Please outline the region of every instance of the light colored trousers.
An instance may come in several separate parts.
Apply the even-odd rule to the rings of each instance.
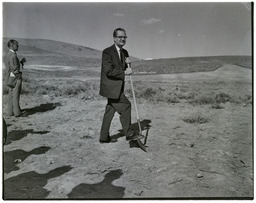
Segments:
[[[15,87],[14,88],[10,88],[9,86],[8,103],[8,115],[10,116],[14,115],[15,116],[19,116],[21,113],[21,109],[19,104],[21,91],[22,83],[22,79],[18,79]]]

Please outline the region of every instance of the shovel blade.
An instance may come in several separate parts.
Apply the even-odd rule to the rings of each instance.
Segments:
[[[146,148],[141,141],[141,140],[138,139],[137,142],[138,146],[144,151],[147,152]]]

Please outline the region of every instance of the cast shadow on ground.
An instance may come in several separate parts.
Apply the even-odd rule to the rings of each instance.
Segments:
[[[6,200],[40,200],[44,199],[49,195],[50,191],[47,191],[44,187],[47,183],[49,179],[57,177],[62,175],[66,173],[72,169],[72,167],[70,166],[62,166],[48,172],[49,173],[43,174],[39,174],[34,171],[29,172],[18,175],[14,177],[9,178],[5,180],[4,181],[3,189],[4,187],[3,195],[3,199]]]
[[[104,180],[98,183],[92,184],[86,184],[84,183],[77,186],[73,188],[71,192],[68,194],[68,198],[71,199],[119,199],[123,198],[125,189],[124,187],[115,186],[111,183],[115,180],[119,179],[122,175],[123,173],[121,169],[117,169],[119,170],[113,170],[106,174]]]
[[[142,131],[146,130],[148,131],[150,129],[151,125],[150,126],[151,120],[145,119],[142,121],[140,121],[140,123]],[[117,139],[124,136],[123,130],[121,129],[120,128],[119,133],[115,134],[116,135],[111,136],[112,138]],[[139,133],[139,130],[138,123],[134,123],[133,122],[132,127],[137,133]],[[143,133],[144,135],[144,132]]]
[[[147,140],[150,127],[151,127],[150,122],[151,124],[151,120],[147,119],[142,120],[144,121],[140,121],[140,122],[142,133],[145,137],[143,141],[143,139],[141,140],[144,145],[146,145]],[[119,133],[118,133],[114,135],[110,137],[112,138],[117,139],[124,136],[123,130],[119,130]],[[135,131],[135,132],[139,134],[139,128],[138,123],[134,123],[133,122],[132,127]],[[138,146],[136,141],[134,142],[135,141],[130,141],[130,148],[136,147],[136,148],[140,147]]]
[[[3,154],[4,160],[3,164],[4,168],[4,173],[10,173],[11,171],[15,171],[19,170],[19,167],[17,167],[17,164],[23,161],[29,156],[33,154],[37,155],[46,153],[50,148],[51,147],[41,146],[43,147],[36,148],[28,152],[20,149],[12,151],[4,152],[4,156]]]
[[[51,131],[34,131],[33,129],[30,129],[26,130],[17,130],[9,131],[11,132],[7,133],[7,137],[5,145],[7,145],[11,143],[13,141],[21,140],[22,138],[26,137],[29,133],[38,134],[46,134],[50,132]]]
[[[42,104],[39,106],[31,108],[23,109],[23,111],[24,111],[26,115],[30,115],[40,112],[42,113],[48,111],[53,110],[57,107],[62,105],[59,103],[48,103],[46,104]]]

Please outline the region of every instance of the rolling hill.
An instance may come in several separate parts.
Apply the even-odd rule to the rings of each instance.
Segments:
[[[18,39],[20,47],[18,53],[19,57],[26,57],[28,66],[29,65],[64,66],[70,66],[84,69],[85,68],[99,68],[101,65],[101,61],[102,51],[87,47],[57,41],[41,39],[22,39]],[[205,57],[201,57],[186,57],[162,59],[146,60],[140,60],[137,58],[131,56],[133,70],[137,73],[150,73],[163,74],[197,72],[213,71],[226,64],[238,65],[247,68],[252,68],[252,56],[209,56]],[[3,53],[5,54],[8,50],[6,46],[8,39],[4,37],[3,42]]]
[[[133,63],[133,68],[136,72],[141,73],[150,73],[148,72],[159,74],[185,73],[196,72],[200,72],[213,71],[221,67],[225,64],[237,65],[246,68],[252,68],[252,56],[206,56],[204,57],[187,57],[160,59],[140,61]]]
[[[101,62],[101,56],[102,52],[98,50],[82,46],[61,42],[57,41],[40,39],[17,39],[20,45],[18,55],[19,53],[19,57],[25,57],[27,60],[27,64],[36,65],[52,65],[86,67],[99,66]],[[7,46],[6,46],[8,39],[4,38],[3,41],[3,53],[5,54],[8,50]]]
[[[59,55],[64,55],[78,57],[82,57],[100,59],[101,57],[101,51],[94,49],[78,45],[62,42],[50,40],[40,39],[23,39],[19,38],[21,39],[17,39],[19,43],[20,47],[19,53],[20,51],[24,55],[32,55],[43,54],[47,54],[52,55],[50,54]],[[4,46],[4,51],[8,51],[6,44],[9,39],[4,38],[3,40]]]

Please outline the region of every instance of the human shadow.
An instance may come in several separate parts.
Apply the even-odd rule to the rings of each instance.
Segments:
[[[10,173],[8,172],[19,170],[19,167],[17,167],[17,164],[23,161],[29,156],[33,154],[37,155],[46,153],[50,148],[51,147],[41,146],[43,147],[36,148],[28,152],[20,149],[12,151],[4,152],[3,158],[4,158],[3,164],[4,170],[3,172],[6,173]]]
[[[59,103],[48,103],[46,104],[42,104],[39,106],[38,106],[31,108],[23,109],[23,111],[24,111],[26,115],[31,115],[39,112],[41,113],[52,110],[59,106],[61,106],[61,104]]]
[[[41,200],[46,198],[50,192],[43,188],[48,183],[48,179],[54,178],[62,175],[66,173],[72,169],[72,167],[70,166],[63,166],[52,170],[45,174],[40,174],[34,171],[32,171],[15,176],[4,180],[3,189],[3,199],[6,200]]]
[[[125,189],[124,187],[115,186],[111,183],[115,180],[120,178],[123,173],[121,169],[117,169],[119,170],[113,170],[106,174],[104,180],[98,183],[94,184],[86,184],[84,183],[79,185],[72,189],[72,191],[68,194],[68,198],[71,199],[118,199],[123,198]]]
[[[10,144],[12,141],[16,141],[21,139],[25,137],[30,133],[37,134],[46,134],[50,132],[51,131],[35,131],[32,129],[29,129],[25,130],[17,130],[9,131],[11,132],[7,133],[7,136],[5,144],[6,145]]]

